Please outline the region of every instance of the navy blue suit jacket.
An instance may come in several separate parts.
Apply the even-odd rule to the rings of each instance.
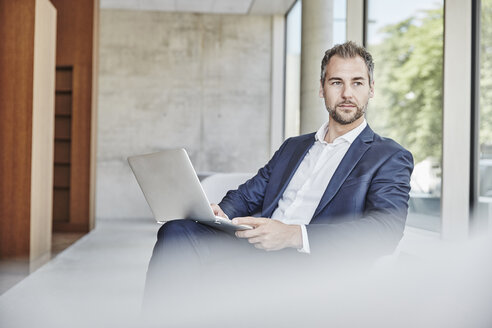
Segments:
[[[386,246],[388,252],[395,248],[402,236],[407,213],[410,185],[410,178],[413,168],[412,154],[391,139],[383,138],[376,134],[368,125],[353,142],[333,175],[307,228],[308,236],[312,254],[318,246],[327,245],[331,248],[351,248],[356,244],[361,245],[357,249],[366,247],[365,241],[378,243]],[[234,190],[228,192],[219,205],[229,217],[247,216],[260,212],[262,217],[271,217],[284,191],[304,157],[315,141],[315,132],[287,139],[265,166],[261,168],[255,176]]]

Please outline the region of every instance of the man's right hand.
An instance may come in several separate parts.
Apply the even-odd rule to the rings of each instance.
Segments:
[[[215,204],[210,204],[210,205],[213,210],[215,216],[223,217],[224,218],[229,219],[228,217],[223,211],[220,207],[219,205]]]

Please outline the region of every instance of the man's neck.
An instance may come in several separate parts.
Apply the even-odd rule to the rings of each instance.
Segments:
[[[356,128],[362,124],[364,120],[364,119],[363,115],[362,117],[353,122],[349,124],[341,124],[337,122],[330,118],[328,126],[328,131],[325,136],[325,141],[329,143],[331,143],[337,138],[347,133]]]

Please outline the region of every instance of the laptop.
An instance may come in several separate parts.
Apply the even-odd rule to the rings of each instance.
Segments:
[[[157,222],[162,223],[172,220],[181,219],[190,219],[226,231],[247,230],[252,228],[251,226],[234,224],[228,219],[215,216],[208,200],[185,149],[181,148],[166,150],[154,153],[129,157],[128,161],[131,168],[150,208]]]

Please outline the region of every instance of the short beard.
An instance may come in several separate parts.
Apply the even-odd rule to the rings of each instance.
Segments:
[[[335,106],[335,110],[331,108],[328,106],[326,106],[328,112],[331,118],[338,123],[343,125],[347,125],[353,123],[365,114],[368,105],[367,102],[364,106],[360,107],[357,106],[353,103],[349,102],[345,102],[345,103],[346,104],[350,104],[356,106],[357,109],[355,115],[347,120],[342,117],[336,110],[336,107],[340,105],[344,104],[344,103],[340,103]]]

